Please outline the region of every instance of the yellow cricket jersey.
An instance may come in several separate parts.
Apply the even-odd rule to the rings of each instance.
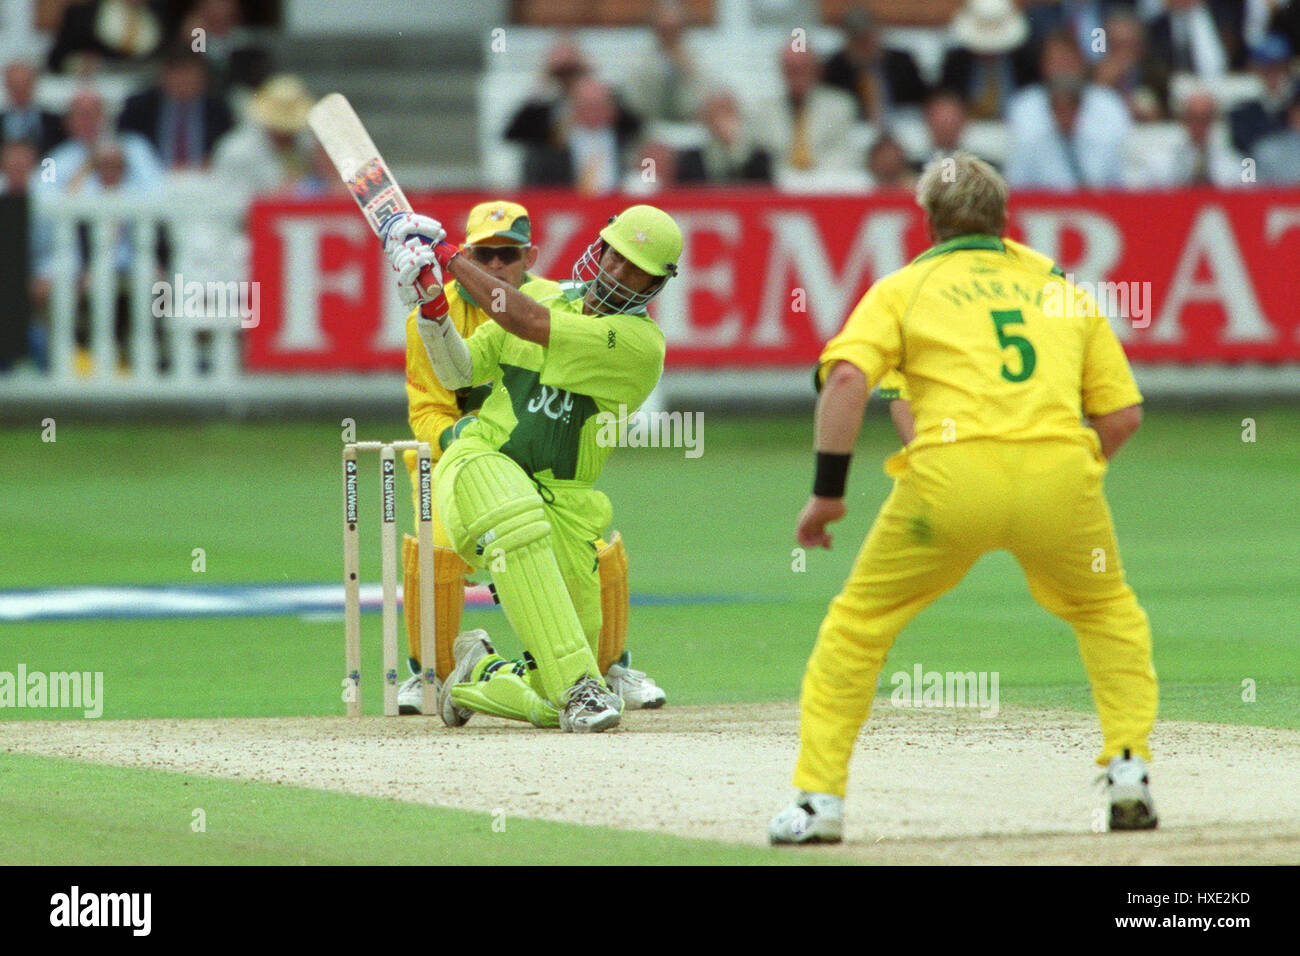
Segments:
[[[901,269],[877,281],[850,314],[842,330],[823,349],[818,368],[819,385],[834,362],[846,360],[864,372],[873,385],[892,369],[901,374],[903,392],[890,397],[910,397],[917,436],[909,448],[980,438],[1019,440],[1066,437],[1096,445],[1095,433],[1083,426],[1082,417],[1103,415],[1142,402],[1121,345],[1093,299],[1069,283],[1050,259],[1016,242],[985,235],[967,235],[938,244]]]
[[[478,409],[491,391],[490,385],[453,391],[442,386],[434,373],[416,324],[419,310],[412,310],[406,322],[406,383],[409,422],[416,440],[429,442],[435,461],[439,459],[443,449],[439,443],[443,433],[464,415]],[[468,340],[475,330],[492,318],[471,299],[457,281],[445,287],[450,317],[462,337]],[[543,278],[526,276],[520,290],[536,300],[556,295],[561,290],[557,282]]]

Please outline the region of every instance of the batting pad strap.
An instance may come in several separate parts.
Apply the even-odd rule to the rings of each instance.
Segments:
[[[851,458],[851,454],[842,454],[818,452],[816,458],[813,494],[818,497],[840,498],[844,496],[847,480],[847,475]]]
[[[459,437],[464,428],[477,420],[477,416],[469,415],[461,418],[452,425],[443,430],[439,437],[439,446],[444,452],[454,440]]]
[[[467,345],[448,315],[438,322],[420,316],[416,323],[418,332],[424,344],[433,370],[440,383],[446,388],[454,390],[467,387],[473,383],[473,362]]]
[[[449,692],[456,705],[470,710],[495,716],[529,722],[538,727],[554,728],[559,726],[559,715],[557,710],[536,692],[522,675],[522,662],[499,659],[493,661],[484,669],[482,678],[476,682],[454,685]]]
[[[616,530],[611,536],[609,543],[597,553],[600,582],[600,595],[602,615],[597,656],[598,666],[602,674],[606,673],[611,665],[621,657],[625,649],[630,612],[629,606],[628,561],[627,553],[620,534]]]

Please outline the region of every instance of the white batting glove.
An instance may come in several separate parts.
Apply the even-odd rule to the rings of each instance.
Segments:
[[[400,248],[407,245],[413,239],[431,247],[444,239],[446,234],[440,222],[433,218],[410,212],[391,214],[380,226],[380,235],[384,242],[385,251],[391,260]]]
[[[396,279],[399,298],[410,309],[443,298],[442,271],[432,247],[413,237],[405,245],[395,246],[389,257],[393,270],[397,273]]]

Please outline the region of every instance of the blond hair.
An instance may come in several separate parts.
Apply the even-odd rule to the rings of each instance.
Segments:
[[[948,157],[935,159],[926,166],[917,184],[916,201],[927,215],[936,241],[942,241],[966,234],[984,234],[1000,236],[1005,226],[1008,186],[1002,176],[988,163],[967,152],[959,151]]]

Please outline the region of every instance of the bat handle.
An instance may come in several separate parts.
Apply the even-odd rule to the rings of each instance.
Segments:
[[[421,289],[426,291],[441,284],[438,280],[438,276],[433,266],[425,266],[418,276],[418,283]]]

